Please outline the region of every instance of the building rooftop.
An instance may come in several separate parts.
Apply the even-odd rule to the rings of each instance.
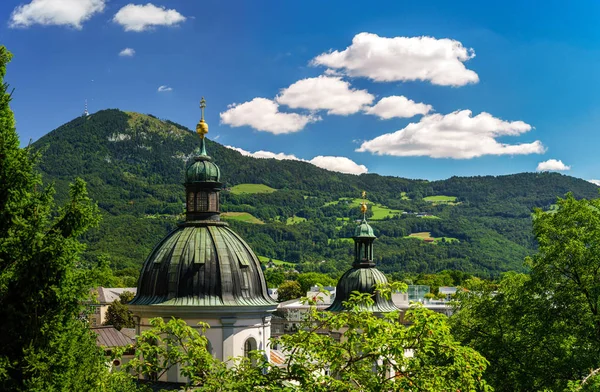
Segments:
[[[90,329],[97,335],[96,342],[97,346],[105,348],[118,347],[122,347],[127,346],[134,343],[133,339],[122,332],[118,330],[112,326],[103,326]]]

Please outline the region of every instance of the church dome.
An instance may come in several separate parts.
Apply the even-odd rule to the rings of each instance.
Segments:
[[[374,232],[372,227],[368,224],[366,220],[363,220],[361,224],[360,225],[356,227],[354,236],[357,237],[370,237],[375,238]]]
[[[205,155],[201,155],[195,158],[195,162],[188,167],[186,171],[185,178],[185,183],[213,182],[220,182],[220,170],[218,166],[214,163],[213,163],[211,158]]]
[[[348,300],[353,292],[366,293],[374,294],[374,304],[370,307],[364,307],[364,310],[375,312],[388,312],[398,310],[391,300],[385,298],[378,293],[375,293],[376,285],[381,284],[387,284],[388,280],[382,272],[375,268],[368,268],[354,267],[342,275],[336,287],[335,299],[331,306],[326,310],[331,311],[339,311],[348,310],[343,306],[343,302]]]
[[[206,307],[235,306],[272,307],[276,304],[269,296],[259,260],[245,241],[229,228],[225,222],[186,223],[182,224],[161,241],[146,260],[140,274],[136,297],[132,300],[131,305],[186,306]]]

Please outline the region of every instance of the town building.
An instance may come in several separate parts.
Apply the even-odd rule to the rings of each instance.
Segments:
[[[106,313],[110,304],[119,299],[121,294],[128,292],[135,294],[137,290],[137,287],[127,288],[111,288],[99,287],[92,290],[93,301],[88,304],[90,308],[89,321],[92,328],[104,325],[106,318]]]

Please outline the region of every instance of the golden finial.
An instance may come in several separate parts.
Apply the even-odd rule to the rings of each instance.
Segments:
[[[205,122],[204,117],[204,110],[206,106],[206,102],[204,98],[203,96],[200,102],[201,114],[201,118],[199,122],[196,127],[196,131],[200,137],[200,138],[204,139],[205,136],[208,132],[208,124]]]
[[[361,211],[363,214],[363,216],[366,220],[365,214],[366,216],[367,208],[367,204],[365,198],[366,200],[366,191],[363,191],[362,194],[363,202],[362,200],[361,207]]]

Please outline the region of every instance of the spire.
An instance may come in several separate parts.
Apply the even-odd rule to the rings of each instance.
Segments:
[[[362,194],[363,202],[362,200],[361,207],[361,211],[363,214],[363,221],[366,222],[366,214],[367,210],[366,195],[366,191],[363,191]]]
[[[204,110],[206,107],[206,102],[203,96],[200,102],[201,118],[196,127],[196,131],[199,136],[201,140],[200,152],[200,156],[207,156],[206,148],[205,143],[205,136],[208,132],[209,128],[207,124],[204,119]]]

